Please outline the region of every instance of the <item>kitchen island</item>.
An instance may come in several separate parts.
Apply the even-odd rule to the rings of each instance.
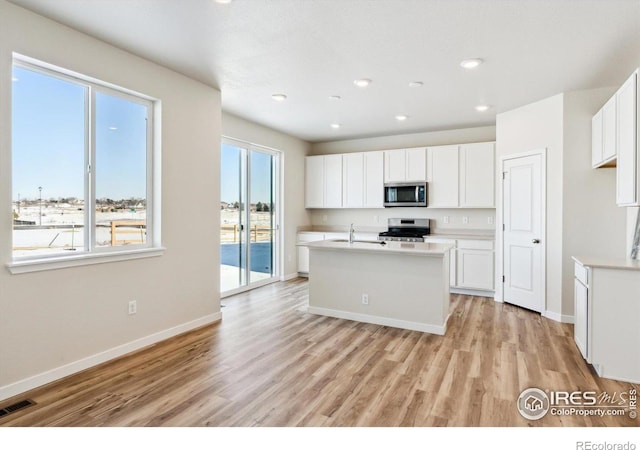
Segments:
[[[309,300],[308,312],[316,314],[442,335],[445,334],[450,309],[449,290],[449,253],[451,246],[446,244],[393,242],[358,241],[351,243],[345,240],[326,240],[308,244],[310,255]]]

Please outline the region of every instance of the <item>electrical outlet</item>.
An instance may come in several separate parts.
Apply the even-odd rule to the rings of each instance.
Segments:
[[[449,216],[444,216],[443,221],[445,224],[449,224]]]
[[[375,224],[379,223],[379,217],[380,216],[376,215],[374,217],[374,223],[377,223]]]
[[[362,304],[367,305],[369,304],[369,299],[368,294],[362,294]]]
[[[469,222],[469,217],[467,216],[463,216],[463,224],[468,224]]]
[[[490,225],[493,225],[494,223],[494,218],[491,216],[490,215],[487,219],[487,223]]]
[[[328,219],[327,215],[323,215],[322,217],[322,221],[326,223]]]
[[[136,314],[137,312],[137,301],[133,300],[128,302],[128,314],[131,315]]]
[[[292,260],[292,258],[291,254],[288,254],[287,257],[288,262],[291,262]]]

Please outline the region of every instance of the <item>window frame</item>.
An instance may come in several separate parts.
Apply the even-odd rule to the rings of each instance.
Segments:
[[[160,187],[159,178],[160,152],[155,139],[158,123],[159,100],[137,92],[85,76],[21,55],[13,54],[12,68],[17,67],[81,86],[85,89],[84,100],[85,112],[84,151],[84,224],[84,239],[82,251],[72,254],[42,254],[30,256],[14,256],[12,251],[10,262],[6,265],[11,273],[21,273],[140,258],[155,256],[160,256],[165,251],[160,242],[159,209]],[[99,93],[134,103],[146,107],[146,165],[145,169],[146,187],[146,238],[144,243],[122,245],[113,247],[96,245],[96,149],[96,97]],[[13,226],[10,245],[13,249]],[[11,152],[12,159],[14,150],[12,143]],[[12,165],[11,176],[14,175]]]

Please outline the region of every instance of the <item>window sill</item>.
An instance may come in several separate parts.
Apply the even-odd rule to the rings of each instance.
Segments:
[[[166,248],[160,247],[155,248],[150,248],[120,251],[115,252],[86,254],[62,257],[45,258],[20,261],[15,261],[7,264],[7,268],[11,274],[18,274],[73,267],[129,260],[162,256]]]

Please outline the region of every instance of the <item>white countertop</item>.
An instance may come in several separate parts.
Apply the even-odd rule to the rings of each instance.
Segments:
[[[450,250],[453,246],[446,244],[439,244],[419,242],[413,243],[394,241],[390,241],[383,245],[378,243],[358,242],[351,243],[338,240],[325,240],[306,244],[310,249],[350,251],[376,253],[379,254],[395,254],[410,255],[431,256],[435,257],[442,256]]]
[[[425,236],[425,238],[453,239],[458,239],[462,240],[466,239],[471,240],[495,240],[495,235],[492,233],[470,234],[455,233],[440,233],[438,232]]]
[[[640,260],[635,260],[620,258],[610,258],[592,257],[572,256],[573,260],[585,267],[599,268],[618,269],[627,270],[640,270]]]

